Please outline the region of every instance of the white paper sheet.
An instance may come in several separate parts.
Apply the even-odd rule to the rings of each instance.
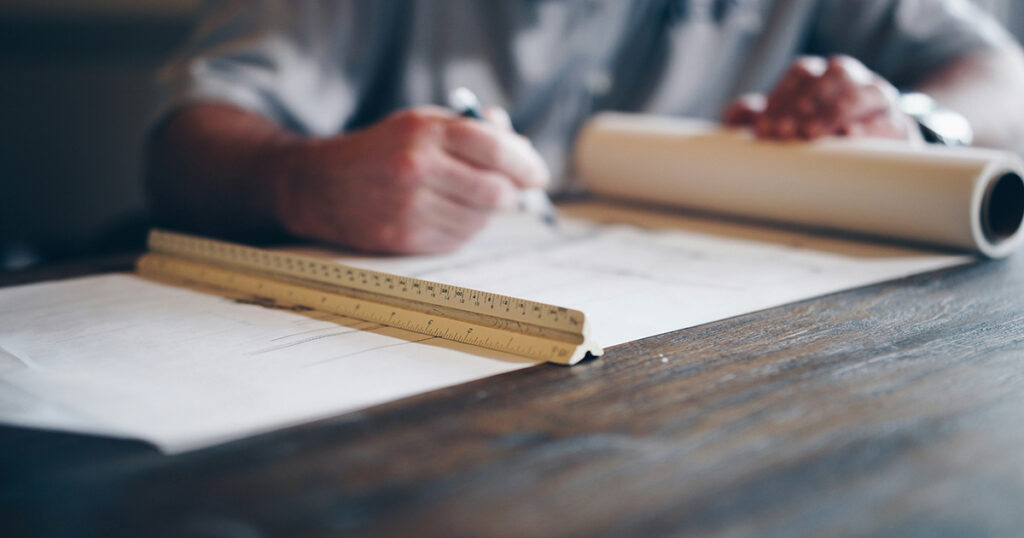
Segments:
[[[464,346],[369,323],[314,312],[310,315],[240,303],[230,299],[150,282],[131,275],[108,275],[6,289],[0,293],[0,347],[22,364],[8,364],[0,377],[0,420],[16,424],[146,439],[171,453],[229,440],[523,367],[531,363],[512,357],[501,360],[496,353],[466,352]]]
[[[408,257],[339,256],[326,250],[306,249],[303,253],[328,257],[345,264],[444,282],[583,310],[592,324],[592,336],[604,347],[841,290],[967,262],[971,257],[936,254],[889,245],[850,241],[839,238],[745,225],[723,220],[602,202],[585,202],[562,207],[560,228],[553,230],[527,215],[510,215],[473,241],[470,247],[449,255]]]
[[[0,289],[0,421],[13,424],[143,439],[172,454],[369,406],[402,397],[531,365],[522,359],[337,316],[278,310],[152,282],[130,275],[110,275]],[[452,255],[396,258],[378,258],[321,253],[346,263],[528,298],[583,310],[592,320],[594,337],[606,346],[835,291],[966,262],[968,258],[749,227],[720,221],[589,203],[563,208],[560,229],[552,230],[525,215],[502,215],[466,249]]]

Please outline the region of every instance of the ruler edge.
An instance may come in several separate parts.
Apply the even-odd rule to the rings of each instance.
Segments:
[[[434,281],[346,265],[329,259],[321,259],[306,255],[272,251],[243,244],[154,228],[150,230],[147,240],[147,246],[150,251],[161,252],[174,256],[196,259],[216,266],[217,258],[198,257],[153,245],[162,236],[219,245],[226,248],[243,249],[267,255],[286,256],[313,265],[321,266],[326,265],[345,270],[357,271],[386,278],[406,279],[412,282],[445,287],[486,294],[498,298],[509,299],[523,303],[530,307],[540,307],[562,311],[569,315],[578,315],[580,320],[578,327],[570,328],[554,327],[529,320],[512,318],[488,312],[477,312],[471,309],[463,308],[441,301],[431,301],[427,298],[419,299],[405,299],[431,305],[460,310],[467,312],[491,316],[563,332],[584,336],[583,327],[587,325],[587,315],[579,310],[541,302]],[[359,290],[362,288],[349,286],[313,275],[304,275],[296,278],[303,278],[317,282]],[[379,293],[400,299],[405,298],[398,293],[389,293],[385,290],[363,289],[370,293]],[[269,269],[255,268],[256,270],[274,273]]]
[[[246,273],[244,266],[223,262],[227,267],[219,267],[215,262],[220,260],[191,256],[158,247],[154,248],[154,236],[180,237],[189,240],[218,244],[230,248],[241,248],[272,255],[280,254],[303,260],[311,264],[325,264],[382,276],[412,280],[419,282],[488,294],[497,297],[512,299],[529,305],[556,309],[579,315],[581,322],[578,330],[568,331],[562,329],[499,316],[493,317],[576,336],[580,342],[566,342],[575,348],[568,361],[564,362],[525,355],[520,355],[506,350],[462,342],[467,345],[506,352],[515,355],[560,365],[575,365],[587,356],[598,357],[603,354],[603,348],[590,337],[590,322],[585,313],[579,310],[478,290],[432,281],[351,266],[329,260],[320,259],[305,255],[271,251],[242,244],[154,228],[150,230],[147,239],[148,251],[143,253],[136,262],[136,271],[146,277],[141,268],[141,262],[149,255],[161,255],[179,259],[214,268]],[[432,305],[483,316],[492,315],[463,309],[443,303],[405,299],[427,305]],[[332,286],[360,290],[329,281],[323,281],[315,279],[306,280]],[[250,274],[257,273],[266,273],[260,276],[274,280],[272,271],[251,270]],[[463,323],[472,323],[467,321],[440,314],[435,315]],[[369,299],[353,297],[358,299],[383,305],[388,304]],[[387,297],[406,299],[400,295],[381,293]],[[498,327],[489,328],[515,333],[519,332]],[[277,279],[279,283],[296,285],[296,283]],[[541,336],[519,333],[531,337],[546,338]],[[328,290],[319,290],[326,293],[338,293]],[[204,284],[208,287],[219,288],[211,284]],[[361,290],[373,294],[374,290]],[[375,323],[386,324],[375,320],[369,320]]]
[[[601,355],[586,345],[494,327],[489,327],[435,313],[425,312],[373,301],[368,299],[338,294],[330,291],[307,287],[295,282],[275,281],[257,273],[239,271],[233,268],[219,267],[184,258],[170,256],[164,253],[147,253],[139,257],[136,270],[142,278],[158,283],[179,286],[183,285],[197,292],[228,296],[266,298],[282,305],[300,305],[309,310],[335,315],[459,343],[463,345],[496,351],[535,361],[569,366],[577,363],[589,353],[594,356]],[[443,319],[452,323],[481,328],[510,336],[519,336],[529,339],[534,347],[549,342],[571,350],[563,360],[548,354],[533,354],[518,352],[505,347],[484,344],[447,336],[438,332],[427,331],[349,312],[343,312],[321,306],[312,306],[308,303],[271,293],[262,295],[240,287],[216,283],[210,280],[185,276],[178,272],[166,272],[162,266],[168,262],[201,269],[205,272],[213,272],[232,277],[273,283],[307,292],[330,295],[345,301],[358,302],[380,310],[401,310],[419,316]]]

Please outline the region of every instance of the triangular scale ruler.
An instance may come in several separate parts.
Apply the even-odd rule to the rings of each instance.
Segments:
[[[141,275],[166,282],[187,284],[245,294],[283,306],[297,306],[336,314],[548,362],[570,365],[580,362],[588,353],[597,357],[603,350],[590,339],[588,322],[583,312],[566,308],[473,289],[353,267],[318,258],[262,249],[216,240],[153,229],[148,238],[149,251],[138,260],[137,269]]]

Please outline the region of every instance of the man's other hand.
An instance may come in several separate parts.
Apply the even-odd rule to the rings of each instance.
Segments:
[[[920,141],[921,135],[913,119],[899,111],[897,106],[898,92],[890,83],[870,70],[859,61],[849,56],[835,56],[828,59],[812,56],[799,58],[782,78],[770,95],[750,94],[740,97],[726,108],[723,119],[727,125],[751,127],[759,138],[779,140],[812,139],[833,135],[875,137]]]
[[[529,141],[511,130],[505,113],[489,110],[489,123],[455,116],[450,110],[436,107],[420,107],[395,113],[367,129],[325,139],[296,141],[284,150],[294,173],[284,179],[277,214],[290,233],[369,251],[395,253],[433,253],[453,250],[470,239],[495,211],[515,208],[519,190],[545,187],[550,179],[548,169]]]

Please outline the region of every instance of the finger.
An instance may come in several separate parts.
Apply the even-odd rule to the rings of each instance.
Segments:
[[[813,139],[830,134],[834,134],[835,127],[834,122],[839,109],[843,105],[842,96],[857,89],[849,78],[833,71],[827,71],[824,75],[818,79],[813,89],[805,98],[808,104],[801,105],[813,111],[802,116],[799,121],[798,131],[801,137],[807,139]]]
[[[837,134],[846,137],[857,138],[865,136],[866,128],[864,124],[853,124],[841,127]]]
[[[921,139],[916,123],[910,118],[900,113],[884,113],[862,119],[841,134],[853,137],[867,137],[893,139],[900,139],[915,142]]]
[[[434,228],[420,227],[412,232],[407,243],[396,249],[391,249],[394,253],[403,254],[437,254],[450,252],[456,250],[469,240],[453,236],[443,230]]]
[[[451,121],[446,125],[444,147],[450,155],[481,168],[504,174],[519,188],[544,188],[550,181],[550,174],[545,163],[527,139],[509,131],[504,130],[483,123],[466,120]]]
[[[426,232],[433,230],[441,233],[449,238],[457,241],[464,242],[481,230],[487,223],[489,213],[462,205],[429,190],[422,190],[417,194],[412,203],[410,223],[413,229]]]
[[[897,132],[897,127],[893,124],[892,119],[889,114],[879,114],[874,116],[864,119],[855,125],[858,129],[849,133],[854,136],[859,136],[879,138],[901,138],[900,133]]]
[[[836,55],[829,58],[827,62],[827,72],[843,73],[854,85],[867,85],[873,83],[874,74],[870,69],[861,62],[855,58],[847,55]]]
[[[419,105],[414,107],[398,110],[390,114],[390,117],[397,117],[410,114],[414,114],[424,117],[443,119],[450,119],[458,117],[454,111],[448,108],[435,105]]]
[[[826,72],[817,82],[812,92],[807,95],[801,107],[809,111],[799,118],[798,135],[805,139],[813,139],[833,133],[834,128],[832,124],[837,111],[837,107],[841,105],[840,98],[844,93],[852,90],[848,80],[836,77],[833,73]]]
[[[877,87],[873,86],[859,86],[845,89],[835,100],[821,130],[830,133],[839,132],[848,127],[865,121],[876,116],[887,116],[889,112],[889,103],[881,91]]]
[[[759,136],[771,138],[793,138],[796,134],[797,118],[801,113],[797,105],[810,90],[809,89],[825,70],[826,64],[823,58],[810,56],[798,59],[787,72],[768,98],[764,114],[760,116],[755,126],[755,130]]]
[[[492,124],[507,130],[513,131],[513,125],[510,117],[508,113],[503,107],[491,106],[484,110],[484,119]]]
[[[427,189],[421,189],[414,194],[406,209],[406,214],[401,221],[388,226],[388,231],[381,233],[381,229],[376,230],[380,239],[362,246],[366,250],[404,254],[423,254],[449,252],[461,246],[486,225],[487,214],[454,203]]]
[[[789,109],[790,103],[801,94],[805,85],[823,75],[826,70],[827,64],[824,58],[813,56],[804,56],[795,61],[773,90],[769,96],[766,110],[767,114],[775,114]]]
[[[509,210],[515,208],[518,203],[518,191],[515,185],[505,176],[499,173],[479,168],[443,153],[441,153],[435,170],[425,176],[424,185],[444,197],[463,205],[484,211]]]
[[[747,126],[752,125],[758,116],[764,112],[766,104],[766,97],[762,94],[745,94],[734,100],[726,108],[723,113],[723,120],[725,124],[732,126]]]
[[[890,102],[882,87],[886,82],[872,73],[860,62],[847,56],[838,56],[830,59],[826,73],[822,77],[822,90],[818,96],[823,114],[817,122],[809,122],[804,127],[805,134],[810,138],[839,133],[852,125],[877,115],[887,113],[890,106]]]

